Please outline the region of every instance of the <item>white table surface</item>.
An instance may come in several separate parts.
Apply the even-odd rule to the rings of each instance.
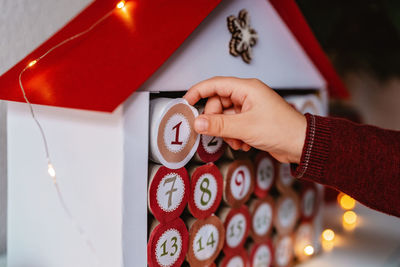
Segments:
[[[335,231],[336,236],[334,249],[329,252],[324,252],[312,259],[296,266],[307,267],[396,267],[400,267],[400,219],[370,209],[357,203],[355,210],[358,216],[358,223],[355,229],[350,232],[344,230],[342,226],[342,217],[343,211],[337,206],[327,207],[325,215],[325,225]]]

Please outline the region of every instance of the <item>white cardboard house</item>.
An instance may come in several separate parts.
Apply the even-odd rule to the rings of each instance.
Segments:
[[[307,92],[321,105],[320,114],[326,114],[328,93],[343,90],[337,87],[337,79],[331,66],[321,59],[322,52],[314,40],[306,36],[310,33],[293,1],[232,0],[210,5],[211,12],[170,57],[138,88],[132,87],[132,95],[111,112],[103,112],[44,105],[34,105],[34,109],[47,135],[50,151],[62,191],[71,210],[92,241],[102,266],[146,266],[147,222],[147,187],[149,128],[149,106],[150,94],[170,91],[179,92],[187,90],[192,85],[204,79],[217,75],[224,76],[253,77],[260,79],[274,89]],[[1,154],[7,167],[2,169],[2,180],[8,179],[8,229],[7,246],[9,267],[35,266],[46,267],[94,266],[95,259],[60,207],[52,182],[47,173],[47,164],[40,134],[31,117],[27,104],[9,101],[1,104],[1,139],[7,147],[1,147]],[[258,33],[258,42],[252,47],[253,57],[249,64],[229,53],[229,42],[232,36],[227,27],[227,16],[236,15],[245,8],[250,16],[251,25]],[[7,88],[0,88],[0,98],[10,100],[6,95]],[[46,7],[48,1],[40,0],[34,5]],[[144,62],[137,62],[133,60],[131,64],[140,66]],[[304,96],[301,100],[293,100],[298,104],[308,97]]]

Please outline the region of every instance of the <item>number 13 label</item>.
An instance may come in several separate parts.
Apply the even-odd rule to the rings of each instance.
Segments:
[[[182,239],[180,234],[176,229],[171,229],[164,232],[157,242],[156,253],[157,262],[162,266],[172,266],[176,261],[180,255],[182,246]]]

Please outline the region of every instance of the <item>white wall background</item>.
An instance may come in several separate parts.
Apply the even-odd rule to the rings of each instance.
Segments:
[[[92,1],[88,0],[0,0],[0,75],[5,72],[48,38]],[[5,233],[5,213],[6,179],[6,175],[0,175],[0,254],[5,251],[6,238]],[[5,136],[3,124],[0,124],[0,143],[1,155],[5,153],[4,147],[5,141]],[[0,174],[6,171],[4,165],[0,163]],[[1,108],[0,112],[5,112]],[[0,162],[3,158],[0,156]]]

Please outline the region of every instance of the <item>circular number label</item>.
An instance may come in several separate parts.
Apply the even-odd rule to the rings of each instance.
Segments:
[[[152,157],[156,159],[165,166],[172,169],[176,169],[184,166],[189,161],[196,151],[199,143],[200,137],[193,129],[193,125],[195,118],[198,114],[196,110],[185,103],[185,101],[178,99],[170,101],[164,112],[159,120],[159,124],[157,126],[157,136],[152,130],[151,135],[151,149]],[[157,137],[157,141],[153,140]],[[154,145],[156,150],[154,152]]]
[[[280,224],[283,228],[287,228],[294,224],[294,222],[296,219],[296,205],[293,198],[287,197],[289,198],[285,198],[279,208],[278,213],[278,217]]]
[[[214,225],[210,224],[206,224],[199,229],[196,234],[192,245],[194,254],[196,258],[200,261],[207,260],[214,256],[217,250],[219,241],[219,231]]]
[[[303,216],[307,218],[310,218],[314,213],[315,208],[316,194],[315,190],[311,189],[307,189],[303,196],[302,201],[302,206]]]
[[[286,187],[292,186],[291,185],[294,181],[294,179],[292,175],[291,174],[290,164],[286,163],[282,163],[280,166],[280,175],[279,175],[281,183]]]
[[[182,238],[179,232],[175,229],[171,229],[164,232],[159,239],[157,243],[156,250],[156,259],[160,266],[172,266],[176,262],[179,257],[181,253],[182,245]]]
[[[245,264],[242,257],[238,256],[235,256],[231,258],[226,265],[226,267],[245,267]]]
[[[197,180],[194,192],[194,202],[197,208],[204,211],[210,209],[213,205],[216,199],[218,189],[217,184],[216,178],[211,174],[210,173],[206,173],[202,175],[201,175],[199,179]]]
[[[293,243],[291,238],[287,236],[285,236],[277,242],[277,245],[275,249],[275,253],[276,265],[279,266],[287,266],[291,260],[293,253]]]
[[[176,153],[182,150],[186,146],[189,139],[191,133],[191,129],[190,125],[188,121],[184,115],[179,113],[175,113],[168,120],[165,126],[164,133],[164,142],[167,148],[171,152]]]
[[[257,180],[256,178],[257,185],[260,189],[265,190],[269,189],[271,186],[274,179],[275,174],[274,165],[273,161],[269,158],[265,157],[260,160],[260,161],[257,167]]]
[[[250,189],[251,183],[251,175],[250,171],[247,167],[247,166],[242,165],[237,168],[233,171],[232,177],[230,181],[230,188],[233,198],[237,200],[242,200],[248,193]]]
[[[241,213],[238,213],[232,217],[227,226],[226,232],[226,242],[229,247],[234,248],[240,245],[242,242],[245,236],[247,226],[246,224],[246,220],[245,216]]]
[[[267,245],[263,244],[262,244],[258,246],[255,251],[252,262],[252,266],[257,267],[261,267],[270,266],[272,257],[270,249]]]
[[[267,203],[261,203],[263,204],[259,205],[254,214],[252,224],[253,229],[254,233],[260,236],[262,236],[266,234],[270,228],[271,227],[272,219],[272,210],[271,206]]]
[[[201,135],[201,144],[206,152],[210,154],[214,154],[218,152],[222,147],[224,140],[223,142],[223,138],[219,137],[210,136],[206,135]]]
[[[170,173],[163,177],[158,185],[157,192],[156,196],[158,204],[163,211],[169,212],[173,211],[181,205],[185,190],[185,185],[183,180],[181,176],[176,173]]]
[[[189,237],[187,229],[183,221],[179,218],[166,223],[161,223],[156,226],[150,233],[149,240],[147,246],[147,258],[148,266],[152,267],[157,266],[162,266],[175,267],[180,266],[183,262],[188,249],[188,243]]]

